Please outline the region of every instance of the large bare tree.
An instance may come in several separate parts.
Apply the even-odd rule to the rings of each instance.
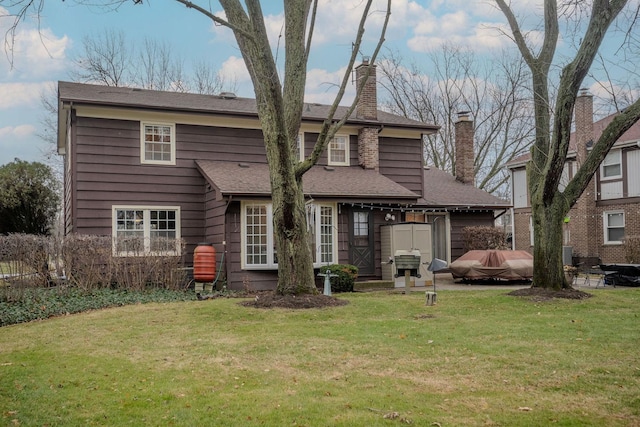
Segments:
[[[532,113],[530,106],[530,91],[526,89],[525,83],[529,78],[526,65],[521,59],[502,53],[491,58],[483,58],[469,49],[450,44],[446,44],[427,56],[428,72],[413,64],[405,64],[403,58],[393,52],[388,53],[380,63],[381,84],[386,94],[385,108],[409,118],[442,125],[439,133],[425,137],[424,144],[425,163],[455,173],[455,139],[454,124],[460,111],[470,111],[475,123],[474,160],[477,187],[502,197],[507,197],[509,176],[503,166],[516,157],[524,154],[533,141],[534,129]]]
[[[106,28],[103,32],[83,37],[81,53],[73,60],[75,66],[69,72],[71,80],[109,86],[139,87],[145,89],[206,94],[216,94],[222,91],[235,91],[235,82],[227,82],[217,73],[215,68],[202,60],[195,61],[191,73],[185,69],[184,60],[175,53],[175,49],[167,42],[146,38],[138,48],[129,40],[124,32]]]
[[[512,34],[512,38],[531,71],[536,130],[535,141],[531,151],[531,159],[527,165],[528,186],[532,212],[534,235],[534,286],[555,289],[570,287],[564,278],[562,260],[562,229],[563,219],[583,192],[602,161],[617,139],[640,118],[640,99],[636,100],[606,127],[573,177],[563,191],[558,190],[568,150],[573,112],[577,95],[595,59],[611,25],[626,8],[639,8],[636,2],[625,0],[593,0],[589,2],[568,1],[561,5],[561,12],[556,0],[544,0],[544,35],[541,46],[536,49],[532,47],[513,10],[505,0],[496,0],[497,5],[507,18]],[[550,78],[560,34],[559,15],[575,17],[584,29],[579,38],[574,57],[562,67],[555,92],[555,102],[551,102],[550,91]],[[631,29],[637,21],[638,9],[631,11]],[[556,106],[552,112],[551,105]]]
[[[361,18],[357,27],[351,55],[336,96],[322,125],[312,153],[302,161],[297,161],[296,155],[298,134],[302,117],[307,68],[319,0],[284,0],[284,72],[282,73],[274,56],[269,40],[260,0],[219,0],[226,17],[220,17],[211,10],[207,1],[197,2],[185,0],[174,0],[190,9],[198,12],[212,20],[215,24],[227,27],[233,32],[254,86],[258,114],[262,129],[270,173],[276,246],[278,257],[278,277],[277,292],[281,294],[293,294],[316,293],[312,256],[308,243],[303,189],[302,184],[304,174],[316,163],[329,142],[355,109],[357,101],[369,74],[357,83],[356,96],[344,116],[336,117],[337,108],[343,97],[362,43],[367,20],[373,12],[373,0],[363,1]],[[45,0],[15,0],[12,6],[18,6],[12,30],[16,28],[21,19],[34,9],[39,13]],[[373,65],[383,43],[390,14],[391,0],[387,0],[385,8],[381,33],[377,44],[370,56],[369,71]],[[123,4],[129,0],[104,0],[105,5]],[[130,0],[137,5],[143,0]],[[9,40],[13,34],[10,29]]]
[[[259,117],[261,122],[269,167],[272,192],[273,217],[278,257],[278,293],[283,294],[315,293],[313,262],[308,244],[302,184],[303,176],[317,161],[335,134],[355,108],[358,97],[364,86],[366,78],[358,83],[357,94],[346,115],[336,120],[335,113],[342,98],[362,42],[366,22],[371,12],[372,0],[364,2],[363,12],[357,31],[351,56],[335,99],[323,124],[311,155],[301,162],[296,161],[297,138],[302,116],[307,67],[318,4],[318,0],[284,0],[284,75],[281,77],[270,46],[261,6],[259,0],[244,0],[244,8],[239,0],[219,0],[226,14],[226,19],[222,19],[186,0],[176,0],[203,13],[217,23],[229,27],[234,34],[253,83]],[[391,0],[388,0],[382,32],[377,46],[372,54],[369,68],[373,64],[382,44],[390,14]]]

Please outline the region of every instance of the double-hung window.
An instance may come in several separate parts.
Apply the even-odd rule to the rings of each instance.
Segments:
[[[276,269],[278,262],[275,246],[275,231],[273,227],[273,206],[270,202],[248,201],[242,203],[241,212],[241,229],[242,267],[246,269]],[[337,210],[335,204],[307,204],[306,209],[308,229],[311,249],[315,266],[335,263],[337,259]]]
[[[157,164],[176,165],[175,153],[176,151],[175,132],[175,124],[169,124],[145,122],[141,122],[141,163],[146,164]]]
[[[349,137],[346,135],[336,135],[330,142],[328,146],[328,164],[338,166],[349,166]]]
[[[625,223],[624,212],[620,211],[603,212],[604,232],[604,244],[621,244],[625,235]]]
[[[113,228],[114,254],[122,256],[155,255],[180,255],[180,208],[175,206],[166,207],[113,206]]]
[[[607,155],[603,161],[601,165],[601,179],[604,180],[620,178],[622,177],[622,158],[620,149],[616,149],[610,151]]]
[[[299,133],[297,138],[297,142],[296,157],[298,161],[303,161],[305,157],[304,137],[304,133]]]

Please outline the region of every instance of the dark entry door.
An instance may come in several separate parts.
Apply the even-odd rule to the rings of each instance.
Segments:
[[[359,271],[359,275],[371,275],[375,273],[374,262],[374,249],[373,226],[373,211],[363,211],[357,210],[352,212],[351,216],[350,233],[350,263],[358,267]]]

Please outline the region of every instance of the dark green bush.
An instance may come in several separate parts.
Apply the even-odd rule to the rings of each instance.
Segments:
[[[336,273],[337,277],[331,277],[331,292],[353,292],[355,280],[358,274],[358,269],[356,266],[347,264],[331,264],[333,265],[324,266],[319,269],[319,273],[325,274],[328,269],[332,275]]]

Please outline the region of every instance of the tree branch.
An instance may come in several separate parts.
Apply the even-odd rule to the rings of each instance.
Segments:
[[[350,59],[337,94],[335,99],[329,110],[327,117],[323,123],[317,140],[311,155],[302,162],[299,163],[296,168],[296,176],[300,177],[316,163],[320,155],[324,150],[337,131],[349,118],[355,109],[359,98],[363,90],[371,69],[384,42],[387,28],[391,12],[391,0],[388,0],[383,26],[378,42],[370,60],[369,68],[362,81],[357,82],[358,86],[354,100],[343,116],[339,121],[334,122],[334,117],[339,104],[343,97],[357,56],[360,48],[365,30],[365,24],[373,0],[368,0],[363,13],[359,24],[356,38]]]
[[[225,26],[229,28],[235,32],[242,34],[245,38],[252,38],[251,34],[243,29],[233,24],[228,21],[214,15],[211,11],[204,8],[190,1],[186,0],[175,0],[175,1],[184,5],[188,8],[194,9],[195,10],[206,16],[216,23],[220,25]],[[239,8],[241,6],[238,4]]]

